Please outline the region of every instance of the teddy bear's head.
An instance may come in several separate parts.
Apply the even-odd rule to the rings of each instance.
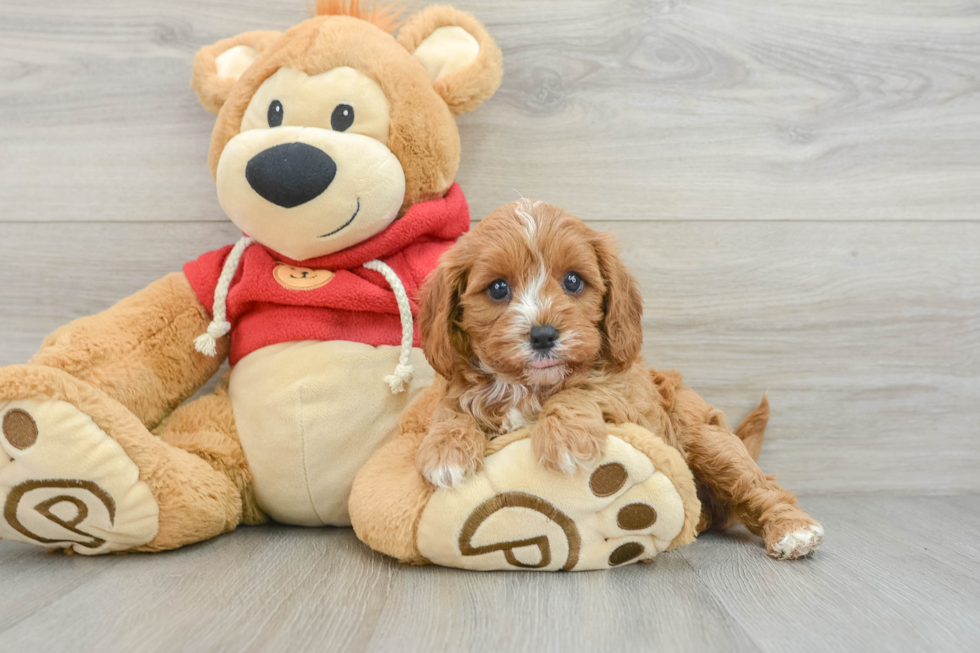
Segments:
[[[496,91],[502,74],[501,52],[477,20],[450,7],[432,7],[405,20],[396,39],[391,34],[397,22],[390,7],[365,13],[354,0],[318,0],[316,16],[284,32],[249,32],[201,49],[195,60],[192,86],[203,106],[218,114],[208,155],[221,206],[233,222],[253,238],[290,259],[301,261],[339,251],[379,233],[413,204],[442,196],[454,181],[461,152],[454,116],[472,110]]]

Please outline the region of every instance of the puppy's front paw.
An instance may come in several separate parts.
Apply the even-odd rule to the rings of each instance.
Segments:
[[[478,470],[474,464],[466,467],[452,464],[447,462],[439,466],[420,470],[426,480],[435,487],[442,488],[453,488],[461,484],[466,476]]]
[[[563,423],[556,419],[544,418],[533,431],[531,438],[533,452],[543,466],[552,470],[573,474],[580,468],[588,467],[604,454],[607,437],[607,428],[603,422]]]
[[[449,437],[435,431],[429,434],[423,442],[416,455],[416,467],[429,483],[440,488],[452,488],[460,485],[467,476],[482,469],[484,441],[483,436],[467,438]]]

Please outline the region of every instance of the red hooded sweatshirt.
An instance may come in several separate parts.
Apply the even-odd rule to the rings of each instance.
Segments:
[[[444,197],[414,205],[402,217],[368,240],[333,254],[300,262],[291,260],[256,242],[245,250],[231,283],[227,298],[226,320],[232,324],[230,361],[233,365],[250,353],[267,345],[304,340],[345,340],[373,345],[400,345],[402,331],[397,302],[393,291],[381,274],[360,266],[376,258],[391,267],[402,281],[409,298],[413,318],[418,316],[418,291],[424,279],[436,267],[439,257],[468,229],[470,221],[467,203],[459,185],[454,183]],[[186,264],[183,269],[200,302],[211,312],[216,286],[225,261],[233,246],[229,245]],[[413,335],[413,346],[421,345],[417,327]]]

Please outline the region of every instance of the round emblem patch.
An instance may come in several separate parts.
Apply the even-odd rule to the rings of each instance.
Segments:
[[[319,270],[301,267],[281,263],[273,270],[273,277],[281,286],[289,290],[305,291],[322,287],[332,280],[336,273],[328,270]]]

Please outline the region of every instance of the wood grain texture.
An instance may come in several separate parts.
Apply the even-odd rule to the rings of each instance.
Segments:
[[[932,493],[980,491],[980,453],[975,426],[980,419],[980,248],[953,244],[980,243],[980,224],[974,223],[648,223],[592,221],[595,228],[616,232],[626,264],[638,275],[646,302],[644,355],[651,366],[681,369],[688,383],[729,415],[733,426],[768,390],[774,413],[760,462],[790,489],[811,492],[897,491]],[[0,241],[8,245],[5,302],[15,310],[0,311],[0,365],[26,361],[46,334],[67,320],[102,310],[205,251],[235,240],[235,228],[223,223],[147,224],[0,224]]]
[[[712,535],[699,546],[679,551],[700,573],[699,578],[762,650],[775,650],[793,640],[800,651],[875,650],[968,650],[980,635],[980,586],[975,565],[967,557],[977,554],[976,498],[886,498],[813,499],[804,503],[815,517],[828,525],[829,544],[803,565],[773,565],[756,573],[750,570],[758,563],[756,543],[749,534]],[[721,555],[709,544],[721,539],[741,539],[738,545],[725,548],[729,555]],[[787,603],[799,608],[787,611]]]
[[[461,118],[464,161],[459,176],[478,217],[521,192],[615,220],[974,220],[980,200],[980,12],[976,3],[963,0],[864,2],[841,0],[730,3],[725,0],[550,0],[537,2],[464,0],[454,3],[482,19],[504,50],[505,78],[499,94],[477,112]],[[302,0],[170,0],[90,0],[86,2],[0,2],[0,148],[0,221],[222,220],[205,159],[213,117],[198,106],[188,85],[192,56],[199,47],[249,29],[284,29],[306,17]],[[413,0],[405,4],[412,11],[427,3]]]
[[[359,544],[348,529],[249,528],[176,553],[88,559],[47,554],[26,545],[0,542],[0,653],[27,651],[281,651],[596,651],[652,650],[705,652],[772,651],[968,651],[980,647],[980,507],[976,497],[811,497],[802,501],[827,528],[828,542],[813,558],[795,562],[772,561],[765,556],[759,540],[744,531],[705,535],[691,546],[659,556],[653,564],[628,566],[607,572],[540,574],[525,572],[474,573],[448,569],[402,567]],[[63,577],[60,588],[50,581]]]

